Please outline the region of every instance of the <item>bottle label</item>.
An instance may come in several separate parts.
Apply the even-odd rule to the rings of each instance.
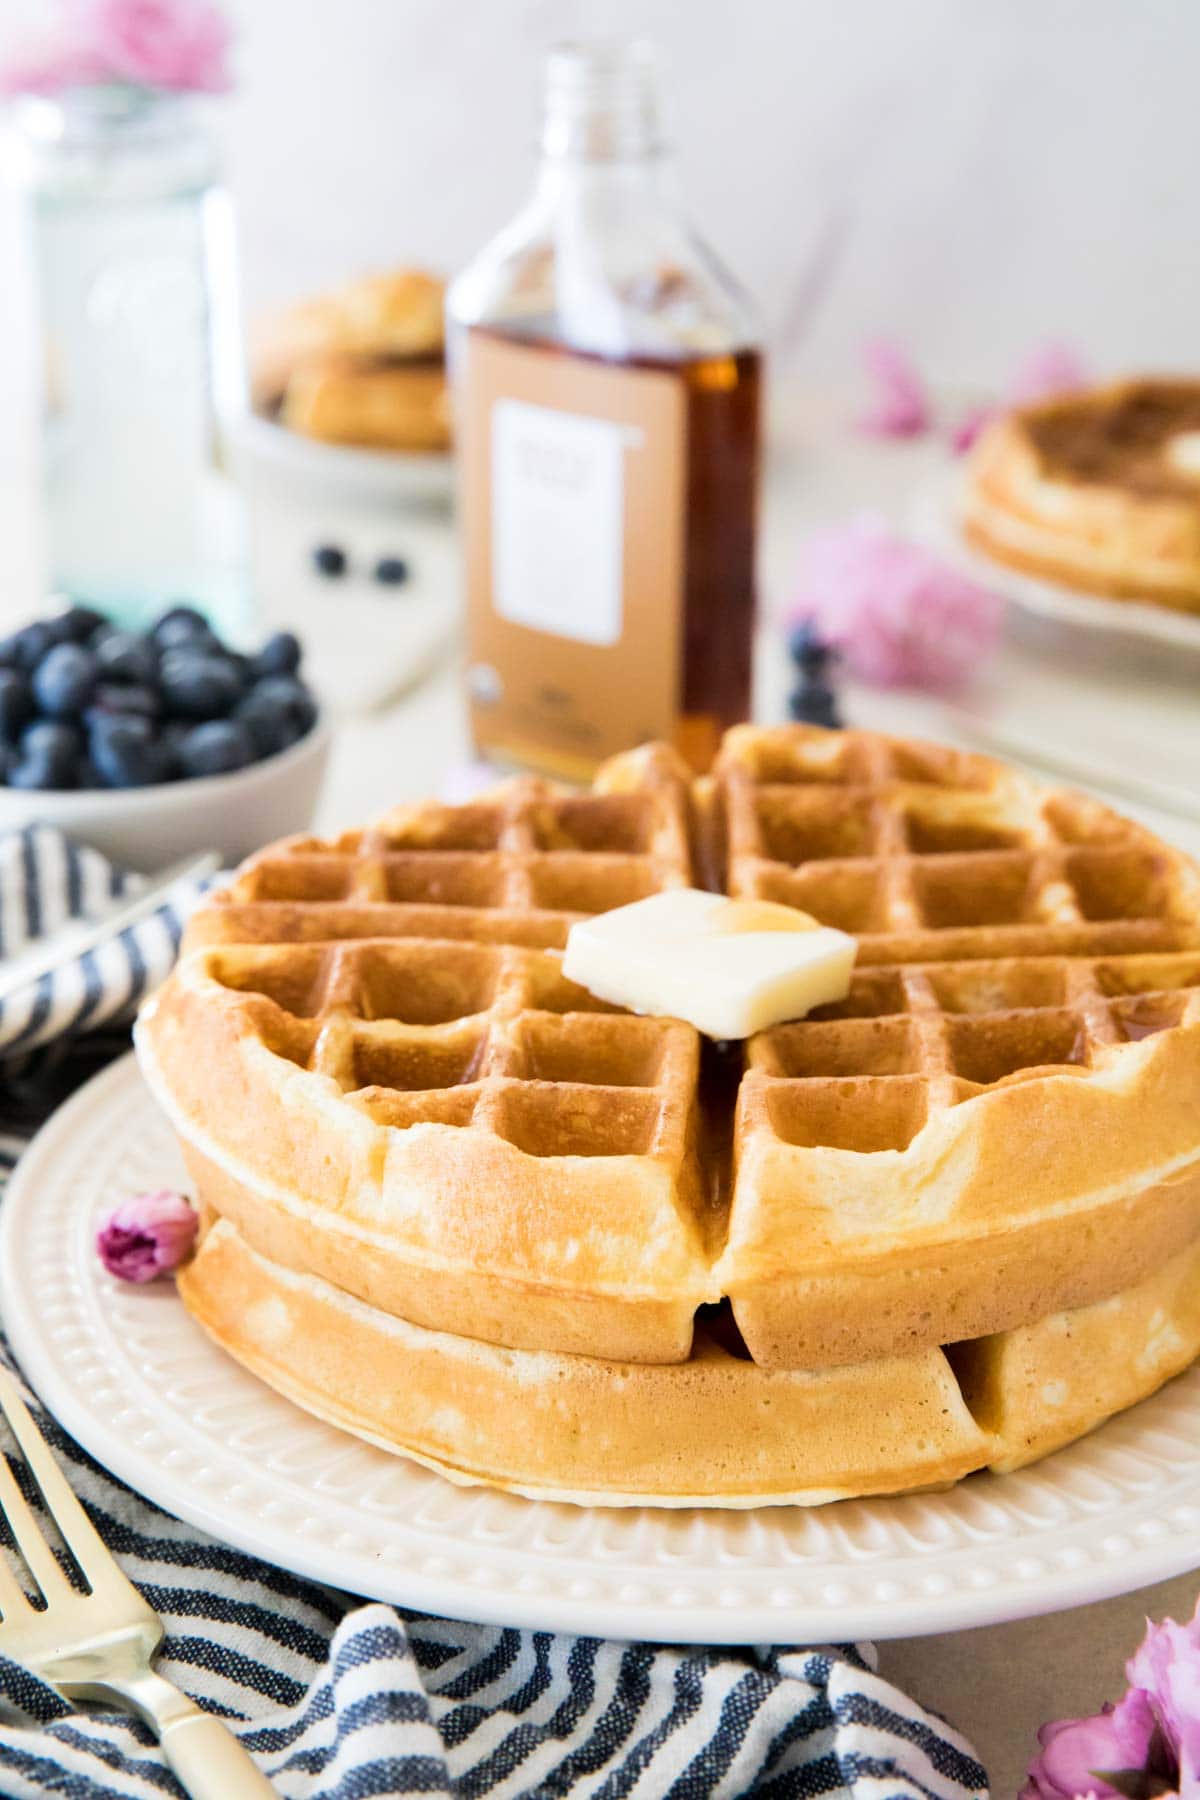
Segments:
[[[523,344],[476,327],[466,339],[459,414],[469,606],[469,691],[476,744],[559,773],[585,775],[600,759],[643,740],[673,736],[679,708],[685,483],[685,401],[681,381],[669,371],[606,363],[555,346]]]
[[[495,403],[492,414],[492,569],[494,606],[502,619],[595,646],[617,644],[622,634],[625,427],[610,422],[506,398]]]

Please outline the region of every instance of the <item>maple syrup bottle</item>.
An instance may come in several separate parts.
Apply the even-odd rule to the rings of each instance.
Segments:
[[[707,765],[723,728],[747,716],[750,700],[761,361],[756,324],[747,300],[683,217],[660,127],[654,59],[647,45],[562,45],[547,56],[541,167],[531,203],[453,284],[448,303],[468,595],[468,690],[475,746],[491,757],[582,780],[603,757],[655,737],[673,741],[698,769]]]

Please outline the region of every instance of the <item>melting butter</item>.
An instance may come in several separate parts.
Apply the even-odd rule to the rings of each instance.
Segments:
[[[742,1039],[775,1023],[800,1018],[815,1007],[847,996],[857,947],[854,937],[824,925],[803,911],[759,899],[732,899],[695,889],[673,889],[587,919],[572,926],[562,964],[567,977],[603,999],[639,1013],[681,1018],[716,1040]]]

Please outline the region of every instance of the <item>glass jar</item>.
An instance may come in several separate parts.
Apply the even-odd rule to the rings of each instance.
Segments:
[[[605,756],[654,736],[672,739],[698,768],[706,765],[723,727],[747,716],[750,702],[759,434],[760,334],[750,303],[686,220],[660,124],[654,54],[642,43],[560,46],[547,58],[541,166],[531,202],[452,285],[448,312],[468,584],[468,686],[475,744],[498,757],[582,778]]]
[[[220,629],[240,636],[247,624],[248,594],[243,519],[225,455],[224,426],[245,399],[231,207],[219,180],[214,146],[187,98],[134,88],[94,86],[54,98],[26,97],[18,109],[43,365],[43,462],[50,586],[136,626],[177,598],[199,605]]]

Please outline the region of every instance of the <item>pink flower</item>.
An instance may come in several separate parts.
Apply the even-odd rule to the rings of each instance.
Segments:
[[[1200,1605],[1191,1622],[1181,1626],[1170,1618],[1157,1625],[1148,1622],[1145,1639],[1128,1664],[1126,1672],[1130,1682],[1148,1691],[1167,1743],[1178,1764],[1180,1793],[1186,1796],[1200,1795]]]
[[[55,93],[74,87],[117,82],[169,91],[222,92],[230,86],[228,22],[212,0],[66,0],[60,20],[51,37],[0,71],[0,93]]]
[[[868,435],[885,438],[904,438],[919,435],[929,428],[932,418],[932,409],[925,386],[913,361],[900,346],[889,340],[877,340],[865,346],[864,359],[876,391],[872,406],[858,419],[859,428]]]
[[[1096,1796],[1096,1800],[1117,1800],[1128,1791],[1126,1785],[1114,1786],[1104,1776],[1146,1771],[1157,1724],[1149,1695],[1133,1687],[1116,1706],[1106,1706],[1100,1714],[1087,1718],[1062,1720],[1043,1726],[1038,1735],[1043,1752],[1032,1762],[1020,1800],[1078,1800],[1084,1796]]]
[[[220,92],[230,87],[229,54],[230,30],[221,12],[207,0],[77,0],[76,11],[79,35],[115,79],[149,87],[175,91]]]
[[[115,1207],[102,1221],[96,1236],[96,1251],[108,1272],[121,1279],[136,1283],[148,1282],[179,1267],[191,1253],[198,1226],[198,1215],[187,1199],[170,1189],[133,1196]]]
[[[936,692],[952,691],[965,685],[973,670],[997,647],[1003,606],[998,598],[921,547],[892,532],[881,522],[866,518],[816,534],[808,542],[790,612],[794,620],[813,618],[819,635],[839,648],[850,671],[862,680],[881,687],[910,687]]]

